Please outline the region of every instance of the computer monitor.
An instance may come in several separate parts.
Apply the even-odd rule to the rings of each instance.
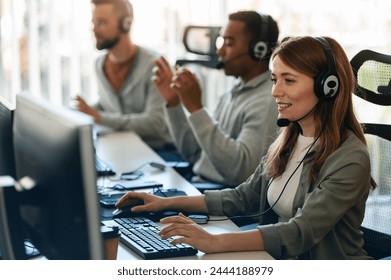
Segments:
[[[93,120],[85,114],[51,104],[47,101],[29,96],[18,95],[16,101],[16,107],[13,130],[17,186],[21,196],[20,207],[21,216],[30,240],[38,249],[41,253],[49,259],[104,259],[104,254],[102,236],[100,230],[99,205],[96,184],[96,178],[92,132]]]
[[[0,176],[8,175],[15,178],[15,163],[13,151],[13,139],[12,130],[13,120],[14,106],[10,104],[7,100],[0,96],[0,153],[1,151],[0,158]]]
[[[15,177],[15,167],[12,131],[14,107],[8,101],[1,97],[0,98],[0,259],[24,259],[28,258],[23,245],[24,239],[23,228],[18,205],[18,197],[13,185],[13,180]]]

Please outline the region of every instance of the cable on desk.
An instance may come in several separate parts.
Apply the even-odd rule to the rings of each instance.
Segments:
[[[167,194],[163,192],[161,187],[153,187],[152,194],[155,195],[158,193],[162,195],[164,197],[169,197],[166,195]]]

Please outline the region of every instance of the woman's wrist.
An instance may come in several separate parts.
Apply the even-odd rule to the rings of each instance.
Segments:
[[[162,210],[172,210],[177,208],[176,206],[175,208],[175,204],[174,200],[173,202],[174,198],[163,198],[162,201]]]

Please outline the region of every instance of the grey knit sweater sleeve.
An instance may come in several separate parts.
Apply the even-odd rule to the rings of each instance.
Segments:
[[[135,59],[133,67],[129,73],[119,93],[115,92],[103,71],[104,56],[100,57],[96,63],[96,70],[99,86],[99,102],[96,106],[99,110],[101,120],[101,124],[119,130],[131,130],[135,132],[148,144],[154,148],[163,148],[165,144],[172,143],[164,117],[162,106],[163,101],[155,86],[151,80],[152,70],[156,56],[152,53],[143,48],[139,47],[137,55]]]
[[[271,95],[271,84],[267,79],[271,76],[267,73],[261,86],[255,87],[235,95],[228,93],[221,98],[212,117],[205,108],[186,116],[184,112],[180,107],[166,109],[166,115],[169,121],[170,130],[177,148],[183,156],[194,164],[193,172],[208,180],[232,186],[236,186],[247,179],[253,173],[261,158],[265,154],[277,131],[276,123],[277,115],[276,105]]]

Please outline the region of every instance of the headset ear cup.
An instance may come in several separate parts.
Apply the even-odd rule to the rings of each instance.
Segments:
[[[319,74],[315,80],[314,86],[314,90],[316,95],[319,99],[327,98],[331,98],[335,96],[338,91],[339,87],[339,82],[338,78],[334,75],[330,74],[328,71],[324,71]]]
[[[251,52],[250,52],[252,57],[257,60],[259,61],[263,59],[266,55],[268,50],[268,47],[266,43],[262,41],[258,41],[253,44]]]
[[[330,99],[338,93],[339,89],[339,80],[337,76],[336,65],[334,56],[330,45],[327,40],[322,37],[314,37],[322,46],[325,52],[327,63],[327,70],[323,70],[315,79],[314,87],[315,93],[319,99],[327,98]]]
[[[323,90],[323,86],[325,77],[327,74],[327,73],[328,72],[324,71],[319,74],[318,75],[315,79],[314,86],[314,90],[317,97],[321,100],[325,97],[325,94]]]
[[[121,29],[121,30],[123,33],[127,33],[130,29],[132,21],[132,18],[130,16],[126,16],[128,17],[123,18],[120,25]]]
[[[333,98],[338,91],[339,87],[339,82],[338,78],[334,75],[328,75],[328,76],[325,80],[323,87],[323,90],[328,98]]]

